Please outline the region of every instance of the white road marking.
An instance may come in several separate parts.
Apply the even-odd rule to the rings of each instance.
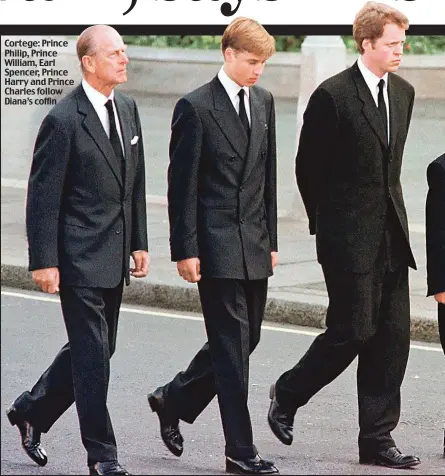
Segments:
[[[203,321],[202,317],[188,315],[176,313],[153,311],[141,309],[130,308],[123,306],[121,308],[121,312],[125,312],[137,314],[150,315],[175,319],[179,319],[195,321]],[[285,327],[268,325],[263,324],[261,329],[270,331],[311,336],[316,336],[323,332],[323,330],[318,331],[309,331]],[[14,297],[45,302],[61,303],[60,302],[59,298],[53,297],[40,296],[16,292],[6,291],[1,290],[1,294],[10,297]],[[429,346],[424,345],[410,344],[411,349],[422,350],[436,352],[442,352],[442,348],[436,344],[432,344]]]

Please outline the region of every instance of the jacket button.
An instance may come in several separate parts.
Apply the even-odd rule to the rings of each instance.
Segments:
[[[240,186],[239,190],[241,193],[244,189],[244,187],[242,186]]]
[[[230,157],[230,161],[232,162],[236,160],[236,155],[235,157],[234,155]]]
[[[244,224],[245,220],[244,222],[244,219],[241,218],[240,220],[240,224]]]
[[[121,232],[121,230],[115,230],[116,235],[117,234],[120,234]]]

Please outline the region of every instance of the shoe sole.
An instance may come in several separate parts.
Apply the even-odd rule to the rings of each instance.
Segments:
[[[370,465],[386,467],[393,469],[408,469],[416,466],[420,464],[421,462],[422,461],[417,461],[408,463],[401,465],[394,465],[386,464],[377,460],[368,460],[366,461],[360,461],[358,462],[362,465]]]
[[[266,470],[255,472],[249,471],[245,471],[239,467],[239,466],[234,463],[227,461],[226,462],[226,471],[227,473],[236,474],[277,474],[279,473],[278,469],[272,470]]]

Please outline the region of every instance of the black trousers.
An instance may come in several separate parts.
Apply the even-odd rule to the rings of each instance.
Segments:
[[[60,285],[61,306],[68,336],[68,343],[63,346],[48,369],[41,376],[30,392],[26,391],[18,397],[15,403],[18,412],[37,429],[46,433],[75,400],[79,419],[82,442],[87,451],[87,463],[92,465],[96,462],[117,459],[116,441],[107,408],[107,396],[110,371],[110,358],[115,350],[118,319],[123,287],[122,282],[117,288],[107,289]]]
[[[373,271],[366,274],[359,274],[323,266],[329,299],[326,321],[327,330],[315,338],[307,352],[293,368],[281,375],[276,384],[276,398],[285,410],[293,414],[322,388],[331,382],[349,366],[358,355],[357,383],[360,433],[358,439],[360,453],[382,450],[395,445],[390,432],[397,426],[400,415],[400,389],[404,376],[409,352],[410,338],[410,316],[408,278],[408,269],[406,265],[393,268],[389,266],[382,246]]]
[[[257,451],[254,445],[251,422],[248,406],[249,356],[259,343],[261,327],[267,296],[267,279],[249,281],[245,280],[202,278],[198,285],[208,341],[195,356],[186,370],[177,374],[172,381],[165,386],[166,397],[175,409],[179,418],[192,424],[217,393],[226,444],[225,455],[236,458],[246,458],[255,456]]]
[[[438,315],[439,331],[440,341],[445,355],[445,305],[440,303],[438,303]]]

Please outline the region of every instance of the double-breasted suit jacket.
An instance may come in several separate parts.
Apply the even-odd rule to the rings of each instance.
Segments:
[[[396,220],[403,231],[408,257],[407,264],[415,269],[416,265],[410,248],[407,218],[400,180],[403,152],[411,117],[414,99],[414,90],[408,82],[393,73],[388,73],[388,90],[390,117],[390,141],[388,146],[383,122],[370,91],[356,63],[352,67],[323,82],[312,95],[305,113],[296,163],[297,181],[309,220],[310,234],[316,234],[317,256],[321,264],[338,266],[342,269],[361,273],[370,271],[375,262],[383,235],[390,204],[394,207]]]
[[[173,114],[168,177],[168,191],[171,256],[173,261],[199,256],[202,277],[244,279],[262,279],[272,275],[271,252],[277,250],[276,156],[275,147],[275,123],[273,99],[270,93],[257,86],[250,88],[251,131],[249,140],[243,129],[240,119],[220,81],[216,76],[212,81],[182,98],[178,103]]]
[[[27,206],[27,230],[29,245],[29,270],[59,266],[62,283],[70,285],[110,288],[117,286],[124,275],[129,281],[129,257],[131,251],[147,249],[145,177],[141,127],[136,106],[132,99],[115,91],[115,103],[120,122],[125,153],[125,174],[122,178],[120,163],[114,152],[109,139],[91,103],[80,85],[57,104],[43,121],[37,137],[29,182]],[[45,178],[49,175],[53,178],[50,182]]]

